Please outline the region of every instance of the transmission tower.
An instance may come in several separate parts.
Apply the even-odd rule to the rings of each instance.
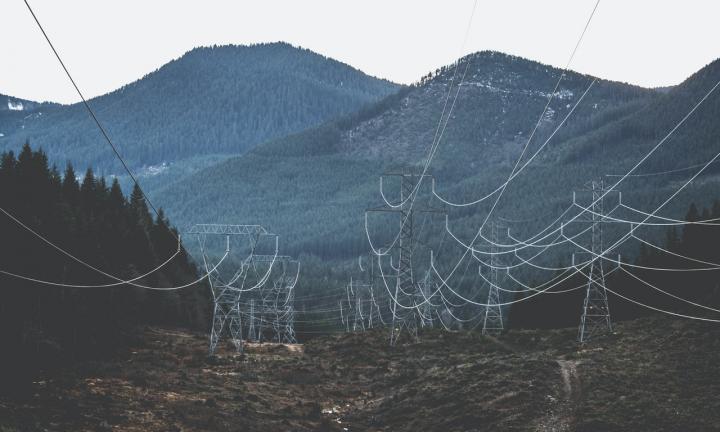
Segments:
[[[397,212],[400,216],[400,231],[394,246],[398,257],[395,279],[394,297],[392,305],[392,320],[390,340],[390,345],[395,345],[400,337],[404,333],[408,334],[412,340],[417,340],[419,326],[421,321],[420,312],[417,306],[424,303],[418,286],[414,279],[413,270],[413,252],[415,244],[414,217],[416,212],[434,212],[443,213],[439,210],[419,207],[415,201],[418,193],[419,182],[425,177],[432,176],[405,172],[400,173],[385,173],[382,177],[400,177],[400,205],[396,207],[387,207],[368,209],[367,212]]]
[[[272,284],[264,284],[259,291],[261,323],[258,327],[257,338],[260,342],[263,335],[263,329],[271,330],[273,336],[268,339],[280,343],[296,343],[294,324],[295,313],[294,304],[294,289],[299,276],[300,266],[299,262],[288,256],[281,256],[274,259],[280,266],[280,274],[274,278]],[[272,260],[273,256],[255,256],[255,262],[266,262]],[[296,274],[288,274],[288,265],[296,265]]]
[[[348,333],[350,332],[349,323],[348,311],[346,307],[344,306],[345,302],[343,299],[338,302],[339,306],[339,310],[341,322],[342,326],[345,328],[345,332]]]
[[[210,336],[209,351],[211,355],[215,353],[219,340],[225,329],[230,333],[230,337],[238,352],[243,351],[241,311],[239,302],[242,292],[246,290],[245,283],[250,282],[247,271],[251,268],[248,262],[254,255],[261,237],[266,236],[274,237],[276,255],[278,248],[278,236],[270,233],[261,226],[257,225],[241,225],[197,224],[188,229],[187,234],[196,235],[198,239],[205,269],[208,275],[208,279],[213,296],[214,303],[213,312],[213,322]],[[212,258],[207,249],[207,243],[208,237],[225,237],[225,258],[231,253],[231,237],[247,237],[249,245],[249,251],[248,256],[228,280],[219,269],[221,261],[214,263]],[[265,273],[257,279],[252,281],[257,283],[252,289],[262,285],[269,275],[272,269],[272,262]]]
[[[258,341],[258,336],[256,327],[255,304],[255,299],[251,299],[250,302],[249,325],[248,330],[248,340],[253,342]]]
[[[435,287],[433,283],[431,271],[429,268],[425,274],[425,275],[418,283],[418,287],[424,302],[418,309],[419,313],[421,327],[434,328],[434,317],[436,314],[436,308],[431,301],[434,296]]]
[[[372,283],[367,283],[359,282],[351,278],[349,283],[345,286],[346,292],[346,298],[341,301],[341,320],[347,331],[364,331],[373,328],[377,321],[384,322],[382,318],[380,308],[375,298],[374,289]]]
[[[604,274],[602,259],[599,255],[604,253],[603,246],[604,197],[607,192],[603,180],[591,182],[585,190],[592,192],[592,201],[590,218],[587,222],[591,223],[591,251],[592,255],[588,275],[587,285],[578,335],[579,342],[583,343],[606,331],[612,331],[612,326]]]
[[[288,277],[284,277],[274,281],[274,301],[270,313],[272,321],[272,326],[275,333],[275,338],[278,343],[296,343],[294,327],[294,308],[293,304],[294,296],[294,288],[292,278]]]
[[[284,316],[284,328],[283,339],[285,343],[289,343],[293,344],[298,342],[297,341],[294,324],[295,324],[295,310],[294,306],[295,290],[293,285],[290,289],[286,303],[286,308]]]
[[[491,244],[490,267],[490,283],[486,305],[484,308],[482,334],[496,335],[500,333],[504,330],[502,311],[499,289],[499,270],[500,262],[497,248],[495,244],[498,243],[498,235],[497,237],[498,225],[496,222],[491,222],[491,237],[493,244]]]
[[[400,208],[400,231],[398,243],[398,261],[397,280],[395,288],[395,299],[407,299],[406,304],[415,302],[417,288],[414,281],[412,265],[414,212],[410,205],[412,200],[406,200],[412,195],[413,189],[420,178],[412,175],[401,175],[400,196],[401,201],[406,201]],[[418,311],[414,309],[399,311],[395,302],[393,308],[393,320],[391,330],[391,344],[395,344],[404,328],[413,340],[417,340],[418,320]]]
[[[359,287],[364,293],[362,315],[368,329],[372,329],[375,325],[385,325],[385,321],[383,317],[383,310],[378,303],[378,295],[375,291],[376,289],[375,280],[376,276],[374,270],[375,265],[373,261],[371,252],[368,256],[368,265],[363,269],[361,258],[359,257],[360,270],[364,273],[366,282],[360,284],[360,287],[356,286],[354,290],[357,292]],[[354,283],[352,279],[350,283]],[[383,296],[380,296],[381,301]]]

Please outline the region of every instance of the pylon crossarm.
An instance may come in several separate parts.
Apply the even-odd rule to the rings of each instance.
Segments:
[[[259,225],[240,225],[218,224],[197,224],[190,227],[186,232],[186,234],[206,235],[254,235],[258,236],[271,235],[275,235],[270,233],[263,227]]]
[[[252,286],[248,288],[244,287],[245,279],[243,281],[243,285],[238,287],[239,286],[228,285],[232,288],[238,289],[243,292],[248,291],[252,291],[259,288],[265,284],[269,278],[272,272],[275,261],[275,259],[269,263],[268,267],[265,272],[259,280]],[[274,256],[277,257],[278,253],[279,244],[277,235],[275,238],[275,252]]]

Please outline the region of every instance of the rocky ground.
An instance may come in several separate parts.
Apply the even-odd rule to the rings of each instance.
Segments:
[[[215,358],[206,358],[206,335],[161,328],[145,328],[141,343],[111,361],[86,362],[60,374],[37,381],[30,397],[20,400],[0,399],[0,431],[48,430],[53,431],[121,430],[126,431],[635,431],[720,431],[720,326],[650,318],[616,325],[616,333],[581,348],[574,343],[575,329],[551,331],[512,331],[498,338],[483,337],[475,333],[424,332],[420,342],[389,348],[387,334],[381,331],[317,338],[303,345],[256,344],[248,346],[244,355],[237,355],[226,345]]]

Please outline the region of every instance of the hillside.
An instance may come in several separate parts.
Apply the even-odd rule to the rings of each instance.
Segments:
[[[425,332],[420,343],[389,348],[385,332],[325,336],[302,345],[254,344],[243,357],[226,350],[215,358],[206,358],[206,335],[163,328],[147,328],[133,345],[115,359],[99,362],[84,362],[57,376],[38,379],[25,399],[0,399],[0,430],[132,430],[155,431],[178,430],[207,431],[227,430],[250,431],[509,431],[612,432],[719,431],[720,413],[715,395],[720,390],[717,369],[720,358],[720,336],[717,326],[653,318],[619,324],[614,334],[587,347],[578,347],[573,341],[576,329],[549,331],[513,331],[495,340],[472,333]]]
[[[261,220],[279,232],[289,233],[285,240],[293,250],[325,256],[352,256],[367,250],[361,215],[366,206],[380,204],[377,175],[387,169],[419,166],[431,142],[453,71],[448,67],[429,80],[394,95],[361,112],[316,128],[263,144],[246,155],[219,164],[186,180],[153,192],[177,220],[189,223],[199,219],[220,222]],[[685,114],[697,96],[719,72],[717,61],[666,94],[599,79],[573,115],[531,166],[511,184],[497,209],[497,216],[519,219],[545,214],[556,214],[570,202],[572,189],[592,178],[625,171]],[[464,58],[461,67],[469,60],[470,68],[432,167],[440,193],[454,201],[471,201],[494,189],[509,172],[561,72],[545,65],[496,53],[480,53]],[[718,97],[710,100],[659,154],[637,172],[645,172],[689,166],[703,161],[714,148],[708,140],[716,136]],[[556,127],[590,83],[591,77],[568,73],[526,154],[530,155]],[[663,196],[662,190],[679,176],[627,180],[622,190],[641,207]],[[478,218],[488,207],[478,206],[449,213],[461,235],[470,235],[462,227],[467,218]],[[684,210],[690,198],[698,198],[713,187],[714,183],[697,187],[679,199],[677,208]],[[548,217],[521,227],[529,231],[552,218]],[[387,184],[387,194],[398,193]],[[543,200],[526,198],[541,195]]]
[[[41,103],[12,97],[6,95],[0,94],[0,116],[7,116],[13,113],[19,113],[25,111],[32,111],[37,109],[40,107],[53,105],[49,103]]]
[[[4,239],[0,254],[0,341],[4,349],[0,362],[0,394],[18,394],[41,370],[50,371],[62,364],[81,358],[95,358],[112,355],[118,348],[126,346],[131,333],[138,325],[163,323],[204,329],[210,304],[206,285],[200,284],[182,291],[149,291],[137,287],[173,287],[197,279],[197,270],[186,252],[177,246],[177,232],[163,214],[151,215],[139,189],[134,189],[127,199],[116,180],[109,184],[88,170],[80,181],[70,167],[63,175],[48,166],[47,155],[25,144],[18,156],[0,153],[0,226]],[[38,235],[56,244],[70,255],[66,256],[39,239]]]
[[[53,104],[36,102],[17,98],[0,94],[0,143],[14,130],[22,130],[23,125],[28,118],[33,116],[36,111],[42,112],[42,110],[53,106]]]
[[[282,43],[247,46],[222,46],[195,49],[142,78],[111,93],[89,100],[90,104],[114,141],[133,168],[154,167],[162,170],[163,165],[195,158],[195,163],[203,165],[202,159],[212,155],[239,155],[262,142],[315,126],[339,115],[349,113],[394,91],[399,86],[369,76],[347,65],[306,50]],[[61,165],[71,159],[80,167],[93,166],[106,174],[118,174],[122,171],[82,105],[30,104],[9,117],[0,111],[0,150],[18,149],[26,140],[45,149],[51,160]]]
[[[378,192],[378,175],[387,170],[418,169],[432,141],[448,90],[452,96],[458,90],[454,66],[443,67],[413,86],[400,88],[365,76],[337,62],[282,44],[196,49],[136,83],[92,102],[122,111],[117,117],[145,112],[176,114],[166,121],[144,125],[145,130],[180,137],[171,143],[151,140],[126,149],[122,131],[109,130],[124,153],[143,165],[136,172],[155,204],[162,206],[181,228],[192,223],[262,223],[281,235],[284,254],[304,255],[305,271],[302,285],[324,290],[346,280],[352,260],[369,250],[363,222],[363,210],[383,203]],[[493,214],[508,222],[515,236],[524,237],[547,225],[571,203],[572,191],[593,178],[623,173],[662,138],[720,76],[720,63],[716,61],[675,87],[657,91],[599,79],[539,156],[507,189]],[[439,194],[455,202],[472,201],[495,189],[508,176],[562,71],[533,61],[494,52],[480,52],[461,59],[459,73],[466,75],[431,169]],[[659,176],[652,173],[691,167],[706,160],[717,148],[719,100],[716,94],[636,173],[652,175],[625,179],[621,186],[625,202],[642,209],[652,209],[670,194],[692,171]],[[563,79],[523,160],[540,148],[586,91],[594,78],[569,71]],[[664,215],[683,216],[691,200],[705,206],[717,197],[717,165],[664,209]],[[268,104],[264,100],[233,117],[209,116],[195,101],[217,107],[229,103],[230,94],[220,88],[231,85],[256,97],[287,95]],[[470,239],[492,200],[482,205],[448,210],[453,232],[464,239]],[[428,258],[427,246],[438,247],[444,235],[442,220],[424,215],[420,220],[420,257]],[[99,157],[101,173],[114,172],[106,149],[94,140],[91,145],[63,147],[63,155],[83,150],[80,161]],[[242,119],[255,118],[249,129],[236,128],[235,133],[255,136],[255,147],[229,160],[228,153],[241,152],[227,135]],[[376,245],[394,235],[397,219],[390,216],[369,221]],[[38,113],[57,143],[78,129],[71,124],[56,121]],[[322,88],[331,88],[334,102],[350,89],[356,104],[345,111],[317,96]],[[315,124],[332,119],[309,129],[281,118],[302,117],[316,113]],[[430,196],[428,183],[422,190],[420,204],[444,207]],[[66,113],[77,110],[77,122],[89,122],[79,106],[56,108]],[[241,70],[254,81],[236,80],[230,71]],[[272,94],[252,89],[270,79]],[[385,183],[387,196],[397,197],[397,184]],[[291,104],[295,98],[314,101],[308,106]],[[305,84],[285,89],[282,83],[295,80]],[[17,142],[18,136],[0,138],[0,143]],[[368,105],[370,94],[386,97]],[[568,257],[547,255],[552,264]],[[204,129],[188,130],[194,121],[202,124]],[[635,244],[622,253],[635,255]],[[331,269],[319,260],[333,260]],[[177,156],[162,153],[171,147]],[[356,82],[345,77],[347,73],[358,78]],[[604,177],[610,183],[618,177]],[[89,123],[86,130],[96,132]]]

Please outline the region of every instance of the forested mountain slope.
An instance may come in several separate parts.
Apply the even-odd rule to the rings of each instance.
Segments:
[[[41,103],[25,100],[2,94],[0,94],[0,143],[5,143],[4,139],[11,133],[9,131],[22,130],[25,121],[34,115],[38,118],[38,113],[45,109],[48,109],[56,105],[49,103]]]
[[[202,282],[183,290],[152,291],[121,283],[117,279],[151,287],[173,287],[196,280],[197,273],[194,265],[176,240],[178,234],[163,214],[153,217],[137,187],[126,199],[116,180],[109,184],[88,169],[80,183],[71,166],[62,174],[49,166],[46,154],[25,144],[19,154],[0,153],[0,229],[3,234],[3,247],[0,253],[0,342],[4,348],[0,364],[0,392],[18,395],[40,369],[49,370],[61,367],[76,358],[96,358],[112,354],[126,345],[139,325],[158,323],[189,326],[202,329],[206,326],[210,304],[208,289]],[[29,231],[31,230],[78,259],[71,259]]]
[[[182,160],[216,154],[233,155],[241,154],[261,142],[317,125],[339,115],[349,113],[394,91],[398,85],[371,77],[347,65],[306,50],[283,43],[273,43],[250,46],[221,46],[195,49],[135,82],[106,95],[90,100],[90,104],[121,152],[134,168],[156,167]],[[45,149],[51,161],[61,164],[70,159],[79,167],[92,166],[107,174],[118,174],[122,171],[82,105],[25,104],[9,116],[0,111],[0,150],[17,150],[26,140]]]
[[[362,218],[364,207],[380,203],[377,174],[391,168],[418,167],[429,149],[454,71],[447,67],[428,80],[389,97],[370,108],[325,125],[261,145],[248,154],[223,163],[156,193],[178,220],[189,222],[195,218],[221,222],[261,220],[279,231],[293,233],[287,240],[294,249],[326,256],[350,256],[366,249]],[[541,211],[552,211],[569,200],[572,188],[602,174],[621,172],[685,114],[707,77],[718,76],[714,64],[666,95],[628,85],[597,80],[573,114],[526,171],[516,178],[497,209],[499,217],[527,217]],[[561,71],[523,59],[486,51],[465,58],[460,64],[461,71],[469,61],[469,70],[459,92],[458,99],[430,170],[437,178],[438,191],[457,201],[472,200],[495,188],[507,177],[534,126]],[[569,72],[562,82],[523,160],[542,145],[591,83],[593,78]],[[702,137],[683,132],[672,142],[676,157],[666,157],[664,166],[651,159],[646,169],[677,167],[699,162],[711,146]],[[715,100],[698,112],[693,122],[713,137]],[[451,213],[451,219],[461,220],[479,215],[488,208],[482,205]],[[699,149],[695,152],[679,150],[683,145]],[[391,185],[386,185],[387,194],[397,194]]]

